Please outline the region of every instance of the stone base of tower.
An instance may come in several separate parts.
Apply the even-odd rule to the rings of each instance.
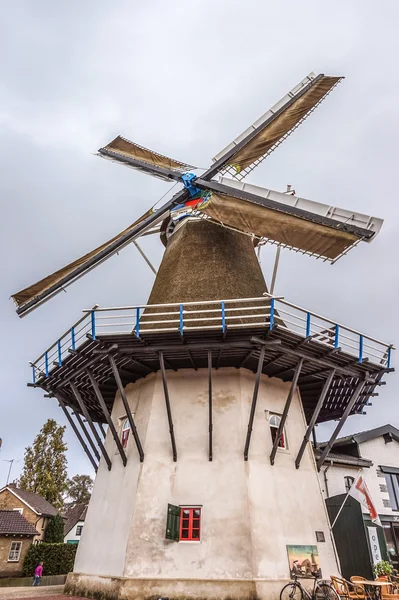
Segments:
[[[291,383],[261,375],[248,461],[243,456],[256,374],[246,369],[222,368],[212,371],[213,454],[209,461],[209,429],[208,374],[207,369],[167,371],[167,378],[178,460],[173,458],[161,372],[152,374],[126,387],[127,399],[135,420],[145,455],[141,464],[132,434],[128,438],[126,467],[108,430],[105,445],[112,462],[111,471],[101,459],[75,563],[75,572],[68,576],[67,591],[74,594],[116,600],[127,598],[142,600],[163,596],[173,599],[194,598],[224,599],[231,598],[256,598],[277,600],[282,586],[289,578],[287,545],[316,546],[323,579],[338,572],[329,530],[329,524],[312,451],[308,444],[299,469],[295,469],[295,458],[304,436],[306,427],[299,391],[295,393],[284,430],[284,448],[278,449],[273,467],[270,462],[273,434],[270,417],[282,414]],[[181,529],[176,541],[166,538],[168,505],[201,511],[198,539],[185,540]],[[112,418],[119,433],[125,418],[125,411],[118,392],[114,402]],[[317,542],[316,532],[324,532],[325,542]]]
[[[142,600],[157,599],[161,597],[167,597],[176,600],[184,599],[201,600],[205,599],[214,600],[254,600],[258,598],[262,600],[278,599],[282,588],[288,581],[288,579],[259,581],[259,580],[215,580],[189,579],[135,579],[88,575],[77,573],[69,573],[64,591],[70,595],[90,597],[107,600]]]

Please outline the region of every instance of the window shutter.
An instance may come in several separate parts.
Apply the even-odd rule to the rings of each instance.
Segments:
[[[180,537],[180,507],[174,505],[168,504],[168,508],[166,530],[166,539],[175,541],[179,541]]]

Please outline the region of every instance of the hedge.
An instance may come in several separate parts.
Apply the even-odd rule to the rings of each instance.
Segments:
[[[76,552],[78,544],[67,544],[39,543],[30,547],[25,557],[23,567],[23,574],[26,576],[33,576],[35,569],[40,562],[43,562],[43,575],[55,575],[66,574],[73,570]]]

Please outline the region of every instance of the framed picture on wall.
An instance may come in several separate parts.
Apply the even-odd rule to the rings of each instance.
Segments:
[[[321,577],[321,573],[319,557],[317,546],[313,545],[287,545],[287,551],[289,564],[290,576],[305,577],[315,577],[313,576]]]

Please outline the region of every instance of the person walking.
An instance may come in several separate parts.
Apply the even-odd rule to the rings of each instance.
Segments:
[[[34,573],[34,577],[33,586],[37,586],[40,585],[40,581],[42,576],[43,570],[43,562],[40,562],[38,566],[36,568]]]

